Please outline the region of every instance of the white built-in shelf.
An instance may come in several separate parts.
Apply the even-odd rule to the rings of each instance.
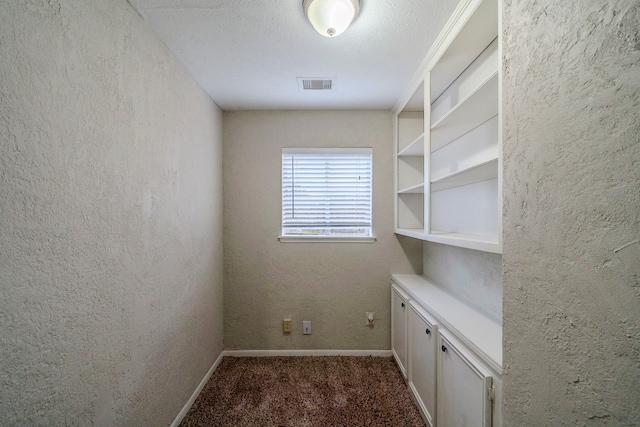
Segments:
[[[482,1],[479,5],[475,2],[477,6],[470,18],[463,25],[450,43],[442,43],[447,46],[430,73],[430,98],[431,102],[438,98],[451,84],[497,36],[499,14],[497,1]]]
[[[498,114],[498,75],[496,71],[475,90],[459,102],[441,118],[431,125],[431,142],[430,140],[431,151],[437,150],[443,146],[482,124]]]
[[[499,30],[499,0],[462,0],[451,19],[423,62],[424,71],[416,73],[394,109],[396,126],[395,143],[395,197],[394,204],[396,233],[424,240],[495,253],[502,253],[501,217],[502,213],[502,175],[501,171],[502,141],[500,105],[501,44]]]
[[[470,184],[496,178],[498,177],[498,159],[493,159],[483,163],[455,172],[432,181],[430,188],[432,192],[436,192]]]
[[[424,189],[425,187],[424,183],[420,183],[415,185],[398,191],[399,194],[419,194],[424,193]]]
[[[398,157],[415,156],[424,156],[424,132],[406,147],[400,151],[397,155]]]
[[[397,228],[395,231],[396,234],[414,238],[422,240],[426,240],[427,236],[427,234],[424,228],[408,229],[410,228]]]
[[[392,278],[393,282],[409,295],[409,299],[415,301],[426,309],[434,316],[439,325],[454,334],[456,338],[473,350],[486,363],[499,374],[502,375],[502,325],[498,319],[494,319],[472,306],[468,303],[457,298],[423,276],[415,275],[393,274]]]
[[[502,253],[500,245],[496,236],[490,236],[470,234],[451,232],[441,231],[432,229],[426,240],[434,242],[456,246],[488,252],[495,253]]]

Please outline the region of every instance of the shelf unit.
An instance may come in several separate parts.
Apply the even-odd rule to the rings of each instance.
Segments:
[[[395,182],[396,195],[395,199],[396,227],[404,230],[411,235],[423,235],[425,228],[425,175],[425,141],[424,84],[420,83],[411,98],[396,117],[395,125],[396,129],[395,162],[396,167]]]
[[[392,318],[392,347],[404,357],[395,359],[406,377],[409,388],[427,425],[450,426],[466,425],[502,427],[501,399],[502,395],[502,327],[501,323],[444,290],[424,276],[395,274],[392,277],[392,293],[395,297],[393,308],[401,307]]]
[[[463,0],[454,13],[420,67],[394,110],[396,114],[396,194],[395,199],[396,233],[425,240],[496,253],[502,253],[501,211],[502,207],[501,74],[501,42],[499,36],[499,16],[500,0]]]

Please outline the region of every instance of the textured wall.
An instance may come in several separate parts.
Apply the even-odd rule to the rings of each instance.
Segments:
[[[224,114],[225,314],[225,347],[232,349],[390,349],[390,273],[421,273],[421,243],[414,239],[396,237],[393,233],[392,174],[392,118],[389,112],[229,112]],[[281,148],[294,146],[316,147],[329,146],[373,147],[374,164],[373,223],[378,240],[372,244],[342,243],[281,243],[277,240],[281,225]],[[280,324],[285,316],[293,319],[293,333],[284,336]],[[365,326],[365,311],[376,311],[377,319],[373,328]],[[302,336],[302,320],[311,320],[313,335]]]
[[[481,310],[493,317],[500,322],[502,321],[502,255],[428,242],[424,242],[423,249],[423,274],[451,293],[469,302]]]
[[[594,1],[516,0],[505,3],[504,22],[504,173],[505,212],[504,227],[504,417],[506,426],[614,425],[619,426],[640,426],[640,244],[640,83],[640,2],[634,0]]]
[[[222,212],[221,153],[222,114],[123,0],[31,0],[0,3],[0,425],[98,425],[169,425],[222,350]]]

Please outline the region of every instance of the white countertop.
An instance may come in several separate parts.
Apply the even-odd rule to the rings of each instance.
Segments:
[[[444,290],[423,276],[415,275],[396,274],[392,276],[392,281],[408,294],[410,298],[423,307],[436,318],[439,324],[472,350],[486,363],[499,374],[502,375],[502,325],[494,319]]]

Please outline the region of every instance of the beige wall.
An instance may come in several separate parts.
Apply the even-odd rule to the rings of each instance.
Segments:
[[[390,273],[421,273],[421,243],[413,239],[396,237],[393,233],[392,116],[387,112],[365,111],[315,112],[229,112],[224,114],[225,314],[225,347],[229,349],[390,349]],[[281,148],[294,146],[315,147],[329,146],[346,147],[373,147],[374,164],[373,223],[378,240],[372,244],[342,243],[281,243],[277,240],[281,223]],[[286,316],[293,319],[293,331],[289,336],[282,333],[281,322]],[[375,327],[365,326],[365,311],[376,311]],[[302,320],[312,320],[312,336],[302,336]]]
[[[640,426],[640,244],[640,83],[640,2],[635,0],[595,1],[518,0],[505,3],[504,132],[505,211],[504,228],[504,418],[506,426],[610,425],[615,426]]]
[[[159,42],[125,0],[0,1],[0,257],[0,424],[6,426],[29,425],[159,426],[171,423],[222,350],[222,213],[221,154],[222,113]]]

